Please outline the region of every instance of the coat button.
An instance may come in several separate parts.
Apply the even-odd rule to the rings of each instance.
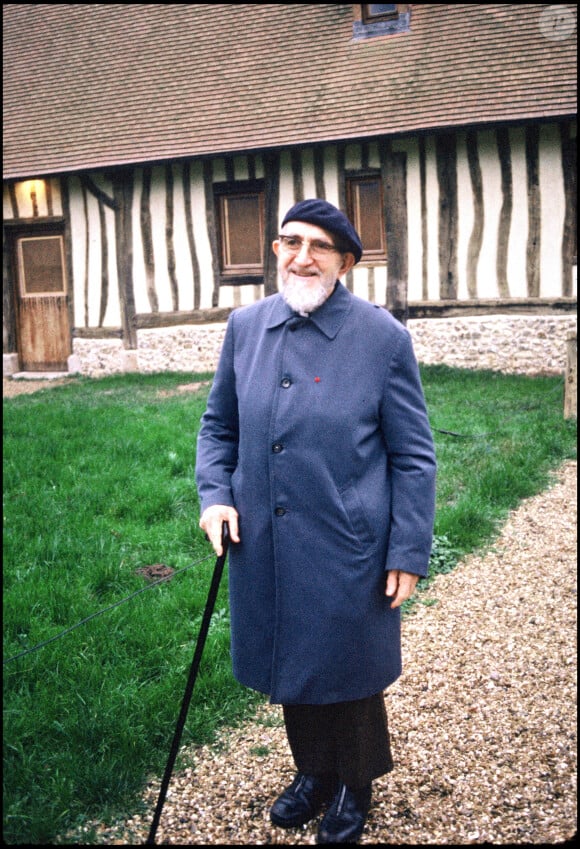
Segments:
[[[272,445],[272,449],[273,453],[280,453],[283,449],[283,445],[280,443],[275,443]]]
[[[286,512],[285,508],[281,507],[277,507],[275,510],[275,515],[278,517],[284,516]]]
[[[284,377],[281,382],[281,386],[284,388],[289,388],[291,385],[291,381],[288,377]]]

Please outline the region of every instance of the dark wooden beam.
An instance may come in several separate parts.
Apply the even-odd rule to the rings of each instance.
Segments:
[[[457,136],[453,133],[447,133],[436,136],[436,160],[439,195],[438,205],[439,223],[438,231],[440,284],[439,294],[442,299],[456,299],[458,289],[458,262],[457,255],[458,233],[458,189],[457,166]]]
[[[133,172],[120,173],[113,178],[113,193],[117,209],[115,220],[116,254],[120,309],[123,332],[123,342],[125,349],[137,349],[137,337],[134,319],[135,313],[135,306],[133,272],[132,222],[133,180]]]
[[[408,267],[407,202],[406,185],[406,153],[394,152],[388,140],[380,147],[382,181],[384,190],[384,212],[388,258],[387,308],[401,323],[405,324],[407,315]]]
[[[550,315],[573,314],[577,311],[577,298],[523,298],[503,299],[494,299],[429,301],[421,301],[409,302],[408,307],[409,318],[438,318],[501,315]]]
[[[169,312],[147,313],[138,313],[135,317],[135,324],[138,329],[148,329],[177,326],[180,325],[198,325],[225,322],[234,308],[212,308],[189,311]]]

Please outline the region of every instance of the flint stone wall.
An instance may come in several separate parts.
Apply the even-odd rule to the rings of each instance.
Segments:
[[[545,316],[502,316],[412,320],[408,323],[418,361],[424,364],[437,364],[482,370],[486,369],[514,374],[563,374],[566,368],[567,354],[567,335],[576,329],[576,316]]]
[[[515,316],[463,317],[410,320],[408,326],[419,362],[425,364],[436,364],[516,374],[564,374],[566,367],[568,333],[576,331],[576,316]],[[120,340],[74,339],[73,354],[69,360],[69,371],[96,377],[118,372],[135,371],[146,373],[169,371],[200,373],[215,371],[226,325],[221,323],[201,326],[197,325],[138,330],[138,349],[125,350]]]

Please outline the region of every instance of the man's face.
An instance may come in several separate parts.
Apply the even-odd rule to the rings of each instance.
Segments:
[[[350,253],[341,253],[331,247],[335,245],[335,239],[332,234],[317,226],[301,221],[291,221],[286,223],[281,232],[283,236],[290,237],[290,245],[285,245],[283,239],[278,239],[273,242],[273,249],[278,259],[278,270],[282,285],[282,294],[293,309],[299,312],[311,312],[323,303],[333,291],[336,280],[345,274],[355,263],[354,255]]]

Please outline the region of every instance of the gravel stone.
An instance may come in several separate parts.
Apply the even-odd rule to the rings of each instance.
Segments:
[[[404,674],[386,693],[395,765],[394,771],[374,782],[374,800],[361,844],[552,844],[572,840],[576,831],[576,593],[576,462],[563,464],[549,489],[525,502],[511,514],[489,552],[466,557],[452,573],[439,576],[420,594],[420,601],[403,623]],[[158,844],[204,845],[263,844],[309,845],[316,842],[317,820],[299,829],[281,830],[269,822],[269,807],[295,773],[285,736],[280,706],[260,706],[254,718],[237,729],[223,729],[216,744],[184,750],[193,765],[173,775],[156,839]],[[154,780],[143,795],[148,812],[108,827],[98,825],[99,844],[140,844],[146,841],[158,794],[159,780]]]

